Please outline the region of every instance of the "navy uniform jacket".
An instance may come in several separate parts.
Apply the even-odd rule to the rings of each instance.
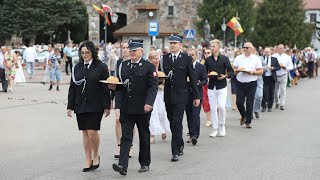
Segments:
[[[145,104],[153,106],[157,94],[158,86],[158,78],[156,72],[155,66],[150,62],[146,61],[142,58],[134,68],[131,68],[131,60],[127,60],[122,62],[121,69],[121,79],[120,76],[120,69],[118,72],[118,76],[121,81],[122,78],[122,82],[129,82],[125,85],[118,85],[116,90],[121,92],[121,103],[120,112],[127,114],[145,114],[144,108]]]
[[[75,110],[73,111],[76,113],[98,112],[102,112],[106,109],[110,109],[111,102],[109,89],[106,84],[100,82],[100,80],[106,80],[109,76],[107,65],[106,65],[100,61],[93,61],[85,73],[85,66],[82,60],[79,63],[75,65],[74,70],[74,75],[76,81],[80,80],[86,77],[86,84],[83,90],[84,84],[76,85],[71,78],[68,97],[68,102],[67,109]]]
[[[194,70],[195,72],[195,80],[198,84],[199,79],[200,81],[199,85],[197,85],[199,94],[200,95],[200,99],[204,98],[203,97],[203,95],[202,86],[206,85],[208,81],[207,74],[205,66],[197,62],[196,62]],[[189,84],[189,91],[192,92],[192,87],[190,83]]]
[[[163,60],[162,64],[163,70],[166,75],[169,75],[169,72],[172,71],[172,77],[165,80],[164,96],[164,100],[166,103],[173,104],[187,104],[188,102],[188,86],[187,79],[188,75],[191,83],[193,99],[200,99],[200,97],[196,83],[195,72],[193,69],[192,61],[191,57],[184,53],[180,52],[175,62],[173,64],[172,55],[171,53],[170,53],[163,56]]]

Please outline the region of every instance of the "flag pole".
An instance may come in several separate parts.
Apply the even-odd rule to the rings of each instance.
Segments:
[[[237,46],[237,36],[235,32],[235,49]],[[240,18],[238,17],[238,13],[237,11],[236,18],[239,22]]]

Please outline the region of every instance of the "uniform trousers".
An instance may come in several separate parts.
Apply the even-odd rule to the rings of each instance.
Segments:
[[[241,117],[246,119],[245,123],[250,124],[252,119],[253,110],[253,106],[254,102],[256,89],[257,85],[257,81],[254,81],[246,83],[242,83],[238,81],[237,82],[237,88],[236,101],[237,107],[241,115]],[[244,103],[246,100],[246,106],[245,108]]]
[[[275,84],[275,100],[276,104],[280,104],[280,106],[284,106],[285,104],[286,94],[286,90],[288,78],[288,74],[286,74],[282,76],[278,76],[277,78],[277,82]]]
[[[226,107],[227,91],[227,87],[220,89],[217,90],[215,86],[214,89],[208,89],[209,105],[210,103],[212,121],[213,129],[218,129],[220,123],[221,124],[225,125],[226,113]],[[219,115],[220,117],[218,119],[218,115],[217,111],[219,111]]]
[[[67,75],[68,73],[68,64],[70,66],[70,70],[72,74],[73,63],[72,62],[72,57],[68,57],[67,55],[66,59],[67,57],[67,59],[65,66],[65,70]]]
[[[264,83],[262,77],[258,77],[262,79],[258,79],[257,82],[257,86],[255,95],[254,106],[253,111],[255,112],[259,112],[260,110],[261,105],[263,97],[263,85]]]
[[[183,125],[182,124],[183,117],[186,105],[187,104],[173,104],[165,102],[165,103],[167,114],[168,119],[170,123],[170,128],[172,133],[172,137],[171,146],[172,155],[179,155],[181,150],[184,146],[184,144],[182,136]]]
[[[120,150],[119,165],[120,165],[127,169],[128,168],[129,154],[133,139],[133,130],[136,123],[138,129],[139,135],[139,162],[141,166],[149,166],[151,162],[150,145],[150,139],[149,122],[151,114],[152,113],[142,114],[127,114],[121,113],[120,116],[120,120],[122,131]]]
[[[267,105],[270,110],[272,108],[274,100],[275,83],[275,82],[272,76],[263,76],[263,82],[264,80],[263,89],[263,97],[261,107],[266,108]]]
[[[200,105],[197,107],[196,108],[193,104],[193,99],[192,92],[190,93],[189,91],[188,99],[188,103],[186,106],[186,110],[187,120],[189,132],[189,134],[191,138],[193,137],[197,139],[199,138],[200,132],[200,116],[202,101],[200,101]]]

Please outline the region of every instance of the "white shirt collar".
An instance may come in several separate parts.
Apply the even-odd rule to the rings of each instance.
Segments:
[[[180,53],[180,52],[179,50],[176,54],[172,53],[171,53],[173,58],[173,56],[176,56],[177,59]]]
[[[197,62],[196,60],[193,64],[194,69]]]
[[[142,58],[140,58],[136,63],[139,63],[140,62]],[[131,62],[133,61],[131,60],[130,59],[131,63],[133,63],[135,62]]]
[[[89,64],[88,66],[88,70],[91,65],[93,60],[88,61],[90,62],[84,62],[84,64]]]

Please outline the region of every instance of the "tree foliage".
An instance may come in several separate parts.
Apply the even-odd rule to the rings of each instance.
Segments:
[[[58,35],[65,34],[70,30],[72,39],[76,41],[82,41],[87,33],[88,16],[86,11],[86,7],[82,1],[76,0],[27,0],[15,0],[14,3],[10,0],[2,0],[0,10],[0,20],[1,24],[0,33],[0,40],[2,41],[9,38],[15,34],[22,37],[26,41],[35,40],[37,36],[47,37],[47,41],[52,35],[56,35],[56,39],[63,41],[67,40],[66,37],[62,38]]]
[[[303,0],[265,0],[257,7],[257,15],[256,24],[254,28],[253,42],[257,45],[266,46],[273,46],[279,44],[286,44],[292,47],[296,44],[298,48],[302,48],[310,45],[313,29],[312,25],[304,23],[305,18],[305,14]]]
[[[254,24],[255,18],[256,13],[254,8],[254,4],[252,0],[240,0],[242,1],[236,0],[203,0],[203,2],[198,5],[197,11],[199,16],[202,20],[196,23],[199,34],[203,34],[203,30],[204,20],[208,19],[211,29],[211,33],[215,35],[215,38],[223,39],[223,32],[221,28],[221,24],[223,23],[223,18],[226,18],[226,23],[233,17],[234,17],[238,14],[240,19],[239,21],[245,32],[238,36],[244,40],[244,37],[249,36],[252,31],[251,30]],[[226,39],[234,39],[234,34],[233,29],[227,28],[226,35]]]

